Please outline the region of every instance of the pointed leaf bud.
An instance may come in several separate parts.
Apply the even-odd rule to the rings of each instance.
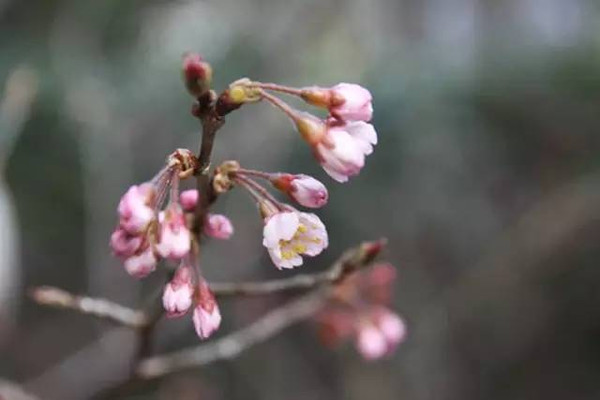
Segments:
[[[209,90],[210,88],[212,77],[212,69],[210,65],[202,59],[201,55],[194,53],[188,53],[184,56],[182,69],[184,82],[187,89],[190,94],[195,97],[199,97]]]

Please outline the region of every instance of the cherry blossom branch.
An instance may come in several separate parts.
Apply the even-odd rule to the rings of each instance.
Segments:
[[[142,361],[137,369],[137,376],[142,379],[154,379],[186,369],[203,366],[221,360],[231,360],[247,349],[268,339],[294,324],[313,315],[326,301],[328,291],[321,289],[309,293],[285,305],[271,311],[248,326],[232,333],[211,343],[185,349],[166,355],[153,357]]]
[[[232,286],[224,293],[231,294],[263,294],[302,288],[318,288],[297,299],[268,313],[246,327],[232,333],[214,342],[177,351],[172,353],[143,360],[138,366],[136,376],[140,379],[155,379],[185,369],[203,366],[216,361],[233,359],[243,351],[270,338],[290,326],[313,315],[327,300],[334,285],[342,280],[349,274],[370,264],[380,251],[385,242],[381,240],[376,242],[368,242],[347,251],[324,273],[313,275],[310,280],[305,276],[301,279],[293,278],[268,282],[248,284]],[[328,284],[324,288],[321,284]]]
[[[302,274],[287,278],[263,281],[234,283],[230,282],[217,282],[209,284],[216,297],[237,296],[249,296],[266,295],[289,291],[310,290],[321,286],[335,284],[343,280],[346,276],[370,263],[379,252],[385,244],[385,239],[372,242],[366,242],[357,247],[348,250],[329,268],[323,272],[312,274]],[[57,308],[70,310],[109,321],[117,324],[137,330],[142,330],[159,318],[161,314],[132,309],[105,299],[76,295],[55,287],[47,286],[42,286],[32,289],[31,294],[32,299],[41,305]]]

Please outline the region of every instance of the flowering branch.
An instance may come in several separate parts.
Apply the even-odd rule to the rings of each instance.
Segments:
[[[326,285],[333,285],[342,281],[345,277],[370,263],[381,250],[385,243],[385,238],[372,242],[366,242],[354,248],[348,250],[329,268],[323,272],[312,274],[301,274],[288,278],[263,281],[234,283],[234,282],[211,283],[210,286],[216,297],[266,295],[289,291],[310,290]],[[31,294],[32,299],[39,304],[51,307],[76,311],[80,313],[107,320],[136,330],[146,328],[153,318],[145,311],[132,309],[105,299],[76,295],[55,287],[47,286],[42,286],[32,289]]]
[[[126,270],[132,277],[143,278],[156,270],[161,260],[171,267],[162,290],[162,303],[153,298],[147,310],[132,310],[106,300],[73,295],[56,288],[43,287],[33,290],[33,297],[38,303],[72,310],[105,319],[134,329],[138,337],[138,346],[131,373],[125,383],[110,390],[174,372],[181,369],[208,364],[216,360],[232,358],[247,348],[276,334],[293,323],[313,315],[323,306],[327,329],[340,338],[355,337],[360,352],[367,358],[378,358],[390,353],[404,338],[405,330],[403,321],[387,308],[386,294],[394,273],[384,266],[375,267],[367,274],[349,275],[370,263],[383,247],[384,241],[368,242],[348,251],[325,272],[263,282],[208,283],[202,271],[202,236],[226,240],[233,234],[234,226],[226,216],[208,212],[218,196],[238,187],[247,191],[257,206],[263,226],[263,243],[276,269],[291,269],[303,265],[306,257],[316,257],[329,246],[329,236],[325,225],[316,214],[297,210],[294,206],[280,201],[256,179],[267,182],[301,207],[322,208],[328,201],[328,191],[324,184],[311,176],[281,172],[271,173],[244,168],[236,161],[227,161],[211,169],[211,156],[216,135],[225,122],[225,116],[245,104],[267,101],[285,113],[327,174],[340,183],[359,173],[377,141],[377,133],[369,122],[372,117],[372,99],[369,90],[355,84],[341,83],[331,88],[311,87],[297,89],[275,84],[255,82],[245,78],[235,81],[219,95],[211,88],[212,67],[197,54],[187,54],[184,59],[182,70],[185,86],[194,99],[192,114],[201,122],[202,132],[198,154],[186,149],[177,149],[169,155],[164,165],[152,179],[129,188],[118,204],[118,223],[110,239],[113,254],[122,259]],[[262,295],[297,290],[310,290],[307,294],[269,313],[252,324],[213,343],[150,358],[152,338],[157,323],[163,315],[172,318],[182,317],[190,311],[196,333],[202,341],[218,330],[222,319],[216,297]],[[329,114],[326,120],[296,109],[269,91],[294,96],[313,106],[327,109]],[[180,181],[192,177],[196,178],[196,189],[180,191]]]
[[[212,343],[183,349],[169,354],[150,358],[142,361],[137,369],[137,376],[142,379],[153,379],[185,369],[203,366],[216,361],[232,359],[248,348],[266,340],[292,325],[315,314],[329,298],[335,285],[341,282],[350,274],[370,264],[382,249],[385,241],[380,240],[375,242],[366,242],[357,247],[348,250],[327,270],[321,273],[312,275],[301,275],[287,279],[239,284],[210,284],[214,293],[222,295],[252,295],[267,294],[291,290],[317,288],[305,295],[268,313],[248,326],[232,333]]]

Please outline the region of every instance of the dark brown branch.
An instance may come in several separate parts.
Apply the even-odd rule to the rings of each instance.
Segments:
[[[108,300],[75,295],[54,287],[42,286],[32,290],[31,293],[33,300],[40,304],[53,307],[73,310],[99,318],[108,320],[114,323],[136,329],[141,329],[147,325],[147,318],[144,312],[128,308]]]

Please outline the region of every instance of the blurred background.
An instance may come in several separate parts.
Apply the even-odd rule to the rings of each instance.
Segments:
[[[168,399],[600,399],[600,4],[593,0],[323,0],[121,1],[0,0],[0,376],[45,399],[82,399],[126,375],[134,341],[128,331],[88,317],[37,306],[26,297],[27,288],[44,284],[107,298],[134,307],[163,280],[159,273],[141,282],[130,278],[107,248],[118,199],[130,184],[151,178],[174,147],[198,148],[198,122],[188,114],[191,102],[180,80],[180,61],[184,51],[197,51],[213,64],[216,90],[241,76],[298,86],[358,82],[373,91],[379,144],[360,175],[342,186],[327,178],[283,115],[265,104],[248,106],[230,115],[217,140],[214,161],[237,159],[248,168],[309,173],[329,184],[330,202],[319,214],[328,227],[331,245],[323,255],[305,264],[300,272],[315,272],[327,267],[344,249],[364,240],[386,236],[390,241],[385,256],[399,268],[394,307],[409,323],[410,337],[391,359],[368,364],[349,346],[327,351],[317,340],[313,323],[303,323],[229,361],[153,383],[129,398]],[[261,226],[254,207],[242,192],[233,191],[215,206],[232,218],[237,232],[229,242],[209,242],[202,266],[210,281],[280,278],[261,245]],[[253,320],[286,299],[229,300],[221,304],[224,321],[218,337]],[[198,343],[189,320],[161,321],[155,347],[163,352]]]

